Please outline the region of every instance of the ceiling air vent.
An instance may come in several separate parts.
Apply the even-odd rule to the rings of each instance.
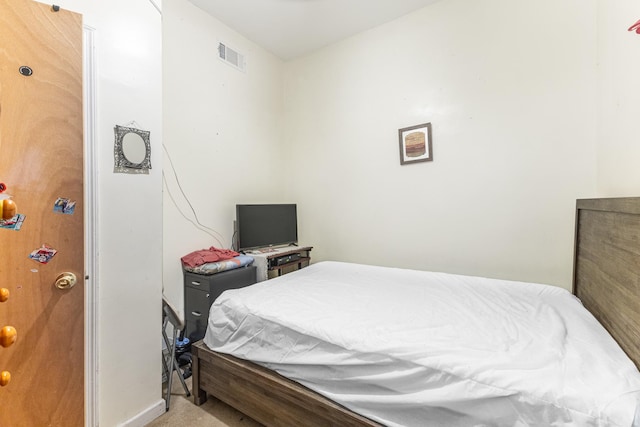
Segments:
[[[245,56],[237,51],[224,44],[220,42],[218,46],[218,54],[220,59],[226,63],[239,70],[244,72],[246,69]]]

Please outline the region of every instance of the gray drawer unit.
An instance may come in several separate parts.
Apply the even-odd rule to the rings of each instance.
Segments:
[[[256,283],[256,266],[248,266],[211,275],[201,275],[184,271],[184,281],[185,327],[185,335],[189,338],[192,343],[198,341],[204,337],[207,325],[209,310],[216,298],[226,290],[241,288]]]

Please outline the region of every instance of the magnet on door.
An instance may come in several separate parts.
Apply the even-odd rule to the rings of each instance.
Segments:
[[[8,220],[1,220],[0,218],[0,228],[9,229],[16,230],[14,231],[19,231],[21,228],[25,219],[25,215],[21,214],[16,214],[14,217]]]
[[[4,387],[4,386],[8,385],[11,379],[11,375],[10,372],[6,371],[2,371],[0,374],[0,386]]]
[[[25,216],[17,213],[17,206],[13,200],[12,200],[10,195],[4,194],[0,194],[0,228],[11,229],[18,231],[21,227],[23,222],[24,222]]]
[[[11,326],[5,326],[0,329],[0,346],[6,348],[12,345],[16,342],[17,338],[17,332],[15,328]]]
[[[32,259],[43,264],[47,264],[55,255],[57,252],[56,250],[47,246],[43,244],[41,247],[31,252],[30,256],[28,257]]]
[[[13,200],[12,200],[10,195],[0,194],[0,219],[5,220],[11,219],[16,215],[17,211],[17,206]]]
[[[71,215],[74,213],[75,209],[76,202],[66,198],[57,198],[54,204],[54,212]]]

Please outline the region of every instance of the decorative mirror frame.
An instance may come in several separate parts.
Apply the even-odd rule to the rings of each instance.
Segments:
[[[116,125],[114,129],[115,136],[114,153],[114,173],[148,174],[151,167],[150,156],[151,158],[150,132],[135,128]],[[145,158],[139,163],[131,163],[126,157],[123,151],[123,144],[124,136],[129,133],[135,133],[141,137],[145,145]]]

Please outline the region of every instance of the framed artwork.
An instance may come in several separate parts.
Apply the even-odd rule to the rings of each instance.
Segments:
[[[405,128],[399,129],[400,164],[403,165],[413,163],[431,161],[433,160],[432,141],[431,123],[426,123]]]

